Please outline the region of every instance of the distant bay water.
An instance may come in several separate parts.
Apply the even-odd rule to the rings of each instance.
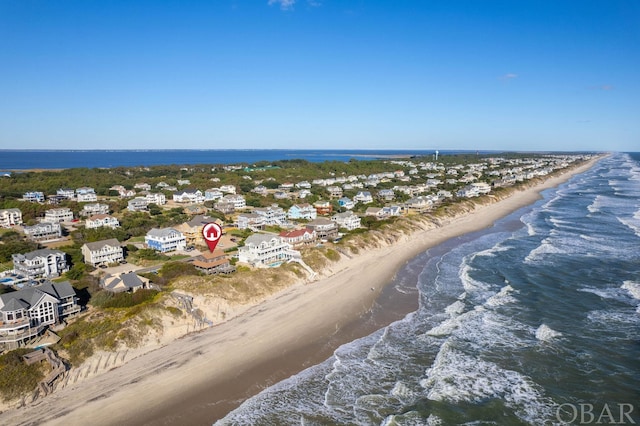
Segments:
[[[361,160],[399,156],[433,156],[436,150],[281,150],[273,149],[257,150],[221,149],[219,150],[0,150],[0,171],[14,170],[88,168],[103,168],[166,165],[192,165],[199,164],[214,165],[246,163],[250,164],[262,161],[270,161],[302,159],[312,162]],[[463,153],[476,153],[477,151],[446,150],[440,151],[440,155],[447,155]],[[479,153],[487,153],[491,151],[479,151]]]

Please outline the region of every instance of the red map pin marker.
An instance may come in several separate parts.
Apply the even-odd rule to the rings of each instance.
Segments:
[[[216,223],[209,223],[204,226],[202,231],[203,237],[208,246],[210,252],[213,252],[216,246],[222,235],[222,230],[220,226]]]

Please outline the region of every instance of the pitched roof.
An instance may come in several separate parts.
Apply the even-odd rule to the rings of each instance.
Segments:
[[[96,251],[106,246],[115,247],[120,247],[120,243],[117,239],[114,238],[110,239],[89,243],[85,243],[85,246],[91,251]]]

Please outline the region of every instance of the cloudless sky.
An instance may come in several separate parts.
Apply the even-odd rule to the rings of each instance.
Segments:
[[[640,1],[590,0],[495,1],[491,0],[217,0],[201,1],[123,0],[0,0],[0,148],[36,149],[189,148],[199,149],[270,148],[574,150],[640,151]]]

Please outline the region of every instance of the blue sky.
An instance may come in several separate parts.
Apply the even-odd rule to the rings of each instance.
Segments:
[[[180,1],[0,0],[0,147],[32,149],[191,148],[272,148],[574,150],[640,150],[640,2],[608,0],[487,1],[239,0]]]

